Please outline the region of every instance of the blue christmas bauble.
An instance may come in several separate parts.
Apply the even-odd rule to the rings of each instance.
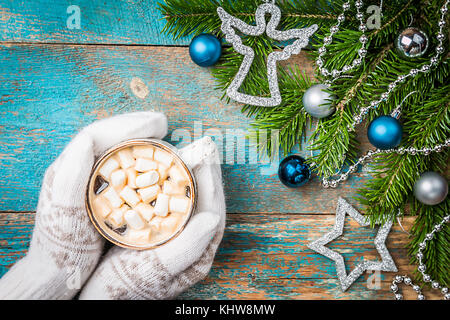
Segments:
[[[221,55],[222,49],[221,44],[218,38],[213,35],[209,34],[200,34],[193,39],[190,44],[189,49],[189,53],[192,60],[198,65],[204,67],[208,67],[214,65],[219,59]]]
[[[296,188],[301,186],[308,182],[311,175],[311,171],[308,164],[305,161],[305,159],[297,155],[290,155],[282,160],[279,166],[278,173],[279,178],[282,183],[288,187],[292,188]]]
[[[371,144],[378,148],[383,150],[395,148],[401,143],[403,131],[402,127],[400,123],[396,118],[389,116],[383,115],[373,120],[370,124],[367,131],[368,138]]]

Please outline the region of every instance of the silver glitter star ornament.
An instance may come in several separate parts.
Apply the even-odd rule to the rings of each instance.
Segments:
[[[386,239],[392,226],[392,221],[390,220],[380,227],[374,242],[376,248],[381,257],[382,261],[371,261],[363,259],[347,276],[344,259],[342,255],[324,246],[342,235],[346,213],[358,222],[361,226],[366,227],[370,225],[369,220],[352,207],[346,200],[340,197],[338,203],[336,210],[336,221],[332,231],[320,238],[308,244],[309,248],[335,261],[337,275],[341,284],[342,291],[346,291],[353,283],[357,279],[367,270],[376,270],[390,272],[398,272],[397,268],[385,244]]]
[[[235,77],[227,89],[227,95],[234,100],[246,104],[265,107],[271,107],[279,105],[282,100],[278,84],[278,79],[276,66],[276,62],[282,60],[286,60],[293,54],[297,54],[308,44],[309,38],[318,28],[317,24],[309,27],[301,29],[292,29],[285,31],[280,31],[275,29],[279,24],[281,16],[281,11],[273,2],[267,2],[258,6],[255,14],[256,26],[250,25],[235,17],[226,12],[221,6],[217,10],[218,14],[222,22],[221,29],[225,35],[225,39],[232,44],[234,49],[245,57]],[[250,47],[243,44],[241,37],[236,34],[234,27],[242,33],[251,36],[260,36],[266,32],[269,37],[278,41],[285,41],[296,39],[292,44],[288,45],[281,51],[275,51],[269,54],[267,58],[267,70],[270,93],[271,97],[262,97],[254,96],[238,92],[239,89],[248,73],[253,61],[255,54],[254,50]],[[270,20],[266,25],[265,14],[270,13]]]

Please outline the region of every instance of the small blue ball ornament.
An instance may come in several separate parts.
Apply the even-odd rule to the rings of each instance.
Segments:
[[[190,44],[189,49],[189,53],[192,60],[194,62],[198,65],[204,67],[208,67],[214,65],[219,59],[221,55],[222,49],[221,44],[218,38],[213,35],[209,34],[201,34],[195,37],[194,37]]]
[[[402,127],[400,123],[396,118],[389,116],[385,115],[378,117],[371,122],[368,128],[367,133],[370,143],[379,149],[384,150],[391,149],[397,147],[401,143],[403,131]]]
[[[290,188],[295,188],[299,187],[303,185],[309,181],[311,175],[311,171],[308,164],[306,163],[305,159],[297,155],[290,155],[282,160],[279,166],[278,173],[279,178],[281,182],[285,185]]]

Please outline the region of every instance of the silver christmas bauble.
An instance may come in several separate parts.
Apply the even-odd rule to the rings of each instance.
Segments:
[[[330,115],[334,112],[335,108],[331,106],[332,102],[335,98],[331,94],[324,90],[329,90],[329,87],[323,84],[317,84],[307,89],[303,96],[303,105],[306,111],[312,116],[316,118],[324,118]]]
[[[410,58],[423,56],[426,51],[428,47],[429,43],[428,37],[425,33],[418,29],[413,27],[408,27],[400,33],[398,37],[397,36],[396,46],[399,52],[401,52],[404,56]]]
[[[432,171],[423,173],[420,177],[416,182],[414,186],[414,194],[418,201],[424,204],[431,205],[435,205],[440,203],[445,200],[448,193],[448,184],[446,179],[437,173]]]

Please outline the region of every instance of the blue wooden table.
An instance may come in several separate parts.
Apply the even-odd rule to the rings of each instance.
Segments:
[[[32,1],[0,0],[0,277],[16,261],[26,253],[31,235],[41,181],[45,170],[79,129],[95,120],[115,114],[141,110],[155,110],[165,112],[169,119],[169,133],[166,140],[180,147],[176,129],[185,129],[194,140],[204,134],[246,132],[251,122],[240,111],[240,105],[223,103],[209,70],[191,63],[186,46],[190,39],[174,41],[161,33],[164,23],[154,0],[126,0],[104,1],[88,0],[66,1],[36,0]],[[320,189],[317,178],[301,189],[291,190],[280,185],[274,167],[252,163],[247,156],[244,160],[225,161],[222,166],[227,205],[227,225],[224,238],[209,277],[183,294],[182,298],[193,299],[252,298],[261,299],[392,299],[388,287],[393,275],[383,273],[379,275],[365,274],[345,293],[341,292],[332,261],[315,253],[306,247],[307,242],[318,238],[333,226],[337,197],[342,196],[357,206],[352,197],[369,177],[365,171],[355,174],[345,185],[333,190]],[[347,219],[344,236],[328,245],[344,255],[349,269],[363,257],[376,259],[378,255],[373,245],[374,230],[359,227],[354,221]],[[401,272],[410,274],[415,267],[409,266],[405,247],[408,241],[407,234],[396,225],[389,236],[388,246]],[[301,65],[312,75],[312,66],[303,52],[288,62]],[[232,155],[233,140],[228,136],[221,149]],[[80,28],[73,28],[73,15],[79,8]],[[404,228],[410,228],[412,219],[403,221]],[[405,292],[405,298],[414,297],[413,293]]]

